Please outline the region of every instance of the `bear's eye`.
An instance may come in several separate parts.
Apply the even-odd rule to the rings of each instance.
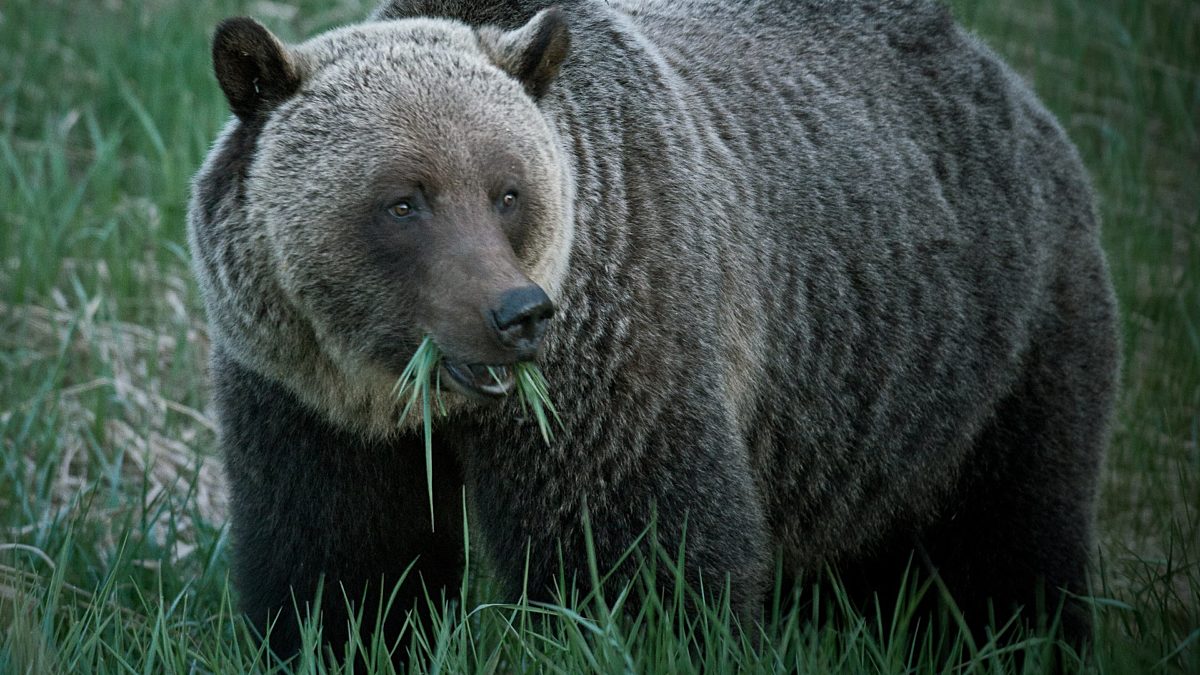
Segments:
[[[394,204],[388,208],[389,214],[396,218],[406,218],[412,215],[415,211],[415,209],[411,202],[406,200],[402,200]]]
[[[512,208],[516,204],[518,193],[510,190],[502,196],[500,204],[503,210],[507,210]]]

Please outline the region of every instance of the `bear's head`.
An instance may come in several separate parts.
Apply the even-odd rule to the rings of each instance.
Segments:
[[[568,51],[569,36],[560,10],[541,11],[520,29],[472,28],[454,21],[425,19],[374,22],[337,29],[295,46],[287,46],[251,18],[228,19],[217,28],[212,53],[217,79],[241,127],[257,130],[252,155],[245,168],[238,218],[264,250],[272,283],[310,331],[319,351],[344,381],[330,386],[353,398],[384,396],[355,390],[394,382],[425,335],[431,337],[444,355],[444,370],[462,394],[502,395],[512,386],[511,364],[534,358],[553,311],[553,301],[565,273],[572,235],[571,182],[558,136],[538,109]],[[501,366],[499,382],[485,366]],[[321,386],[309,379],[293,388]]]

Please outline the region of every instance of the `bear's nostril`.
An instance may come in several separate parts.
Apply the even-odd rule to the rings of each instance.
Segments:
[[[531,358],[535,353],[545,331],[546,324],[553,315],[554,308],[549,298],[537,284],[506,291],[501,297],[497,308],[492,311],[497,335],[501,343],[516,350],[519,359]]]

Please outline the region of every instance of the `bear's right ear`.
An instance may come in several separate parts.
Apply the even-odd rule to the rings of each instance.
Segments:
[[[293,55],[269,30],[251,18],[238,17],[225,20],[217,28],[213,40],[212,55],[215,74],[233,112],[243,121],[249,121],[269,111],[295,93],[302,82]]]

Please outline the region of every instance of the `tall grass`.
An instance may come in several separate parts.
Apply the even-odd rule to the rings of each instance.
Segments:
[[[0,5],[0,627],[0,672],[327,672],[315,649],[318,627],[309,625],[307,659],[286,668],[273,661],[237,614],[227,579],[228,542],[224,495],[205,385],[207,341],[182,235],[189,180],[227,114],[208,65],[208,36],[219,18],[253,13],[286,38],[298,38],[366,14],[368,0],[179,3],[166,0],[10,0]],[[1122,303],[1125,341],[1124,392],[1103,486],[1093,604],[1099,635],[1086,669],[1101,672],[1200,672],[1200,224],[1200,6],[1186,0],[1019,0],[1009,3],[954,0],[953,9],[1029,78],[1079,145],[1100,197],[1106,244]],[[682,610],[695,591],[680,584],[665,598],[652,597],[630,616],[618,609],[645,594],[646,582],[601,598],[566,590],[557,605],[501,604],[481,570],[466,581],[466,602],[438,609],[416,643],[419,671],[688,672],[706,671],[935,672],[961,660],[971,672],[1016,672],[1016,654],[994,644],[975,644],[954,632],[913,639],[912,625],[830,603],[832,618],[777,602],[759,635],[737,632],[724,602],[704,602],[694,614]],[[1027,673],[1047,665],[1047,637],[1031,633],[1015,643]],[[678,560],[650,559],[643,577],[677,579]],[[359,644],[384,673],[383,644]]]

